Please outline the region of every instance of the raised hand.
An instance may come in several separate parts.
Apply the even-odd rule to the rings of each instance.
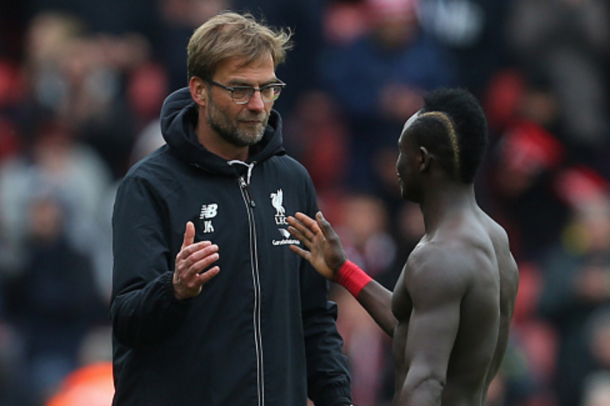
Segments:
[[[291,250],[310,262],[312,265],[321,275],[330,280],[334,280],[336,274],[346,260],[346,257],[340,239],[329,223],[323,216],[321,212],[316,213],[316,220],[302,213],[298,212],[293,216],[289,216],[287,220],[289,224],[288,231],[296,238],[303,243],[308,250],[305,250],[295,245],[290,246]]]
[[[194,224],[189,221],[186,225],[183,242],[180,252],[176,256],[173,280],[173,284],[175,295],[178,300],[183,300],[197,296],[201,291],[204,284],[217,275],[220,270],[217,265],[205,272],[201,272],[219,259],[218,246],[208,241],[202,241],[194,244],[195,231]]]

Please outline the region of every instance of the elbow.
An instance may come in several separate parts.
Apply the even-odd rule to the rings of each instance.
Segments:
[[[405,389],[404,393],[413,399],[427,399],[431,400],[434,399],[440,402],[446,384],[446,380],[443,378],[432,376],[429,376],[414,380],[407,379],[405,383]]]
[[[421,380],[415,387],[421,387],[426,391],[442,393],[444,389],[446,384],[446,380],[438,377],[432,377],[432,376]]]

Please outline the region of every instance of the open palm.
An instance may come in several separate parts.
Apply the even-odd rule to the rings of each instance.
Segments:
[[[337,272],[346,260],[345,254],[340,239],[329,223],[325,220],[322,214],[318,212],[315,220],[308,216],[299,212],[294,217],[288,216],[289,232],[302,243],[308,249],[306,250],[296,245],[290,245],[291,250],[310,262],[312,265],[321,275],[330,280],[334,280],[335,276]]]

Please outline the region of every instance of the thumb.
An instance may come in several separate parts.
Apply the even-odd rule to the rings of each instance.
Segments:
[[[190,221],[186,222],[186,227],[183,240],[182,249],[194,243],[195,231],[194,224]]]

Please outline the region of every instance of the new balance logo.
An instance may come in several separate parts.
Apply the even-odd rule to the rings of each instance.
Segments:
[[[218,204],[213,203],[213,204],[206,205],[202,205],[202,207],[200,213],[200,219],[208,219],[216,217],[218,208]]]
[[[218,210],[218,204],[213,203],[207,205],[203,204],[200,213],[200,220],[202,220],[203,233],[211,233],[215,231],[214,227],[210,219],[216,217]]]

